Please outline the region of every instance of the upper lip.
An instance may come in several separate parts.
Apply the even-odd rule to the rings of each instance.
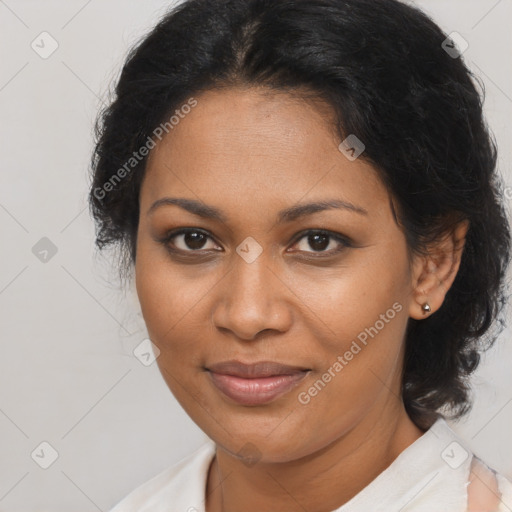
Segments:
[[[209,365],[206,369],[212,372],[226,375],[230,375],[245,378],[258,378],[282,375],[292,375],[300,372],[309,370],[308,368],[287,365],[271,361],[262,361],[250,364],[243,363],[235,360],[232,360]]]

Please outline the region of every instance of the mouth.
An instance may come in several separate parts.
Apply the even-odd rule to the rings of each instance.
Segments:
[[[252,406],[266,404],[289,392],[301,382],[312,369],[286,365],[269,361],[263,361],[252,364],[246,364],[236,361],[227,361],[221,363],[213,364],[205,368],[208,372],[211,382],[222,394],[238,404]]]

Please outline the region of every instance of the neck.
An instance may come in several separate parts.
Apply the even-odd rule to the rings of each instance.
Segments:
[[[208,475],[206,494],[206,512],[259,512],[263,510],[279,510],[285,512],[294,512],[299,509],[315,512],[324,512],[339,508],[362,490],[394,461],[399,454],[425,433],[410,420],[402,405],[384,416],[382,409],[368,415],[346,433],[324,448],[304,458],[284,463],[266,463],[261,461],[250,467],[218,446]]]

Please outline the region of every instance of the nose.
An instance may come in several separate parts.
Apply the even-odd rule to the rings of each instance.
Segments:
[[[249,263],[237,255],[232,268],[216,288],[218,294],[215,298],[212,316],[214,326],[218,329],[231,332],[237,338],[248,341],[256,339],[262,331],[275,331],[281,333],[286,331],[290,328],[292,320],[292,300],[293,294],[283,281],[279,277],[276,270],[270,267],[268,260],[263,253],[254,261]]]

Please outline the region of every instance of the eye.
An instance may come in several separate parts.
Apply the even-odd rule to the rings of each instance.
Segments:
[[[207,252],[212,250],[219,251],[218,246],[207,232],[197,228],[182,228],[166,234],[160,241],[169,251],[176,253],[198,253]],[[306,252],[312,254],[317,254],[319,258],[323,255],[329,256],[340,252],[348,247],[352,247],[350,240],[340,234],[324,230],[310,230],[301,233],[293,245],[299,247],[299,252]],[[208,240],[212,242],[212,246],[208,247]],[[314,250],[308,250],[309,247]]]
[[[299,250],[305,252],[319,253],[321,254],[326,253],[330,255],[340,252],[351,245],[350,241],[345,237],[339,234],[323,230],[310,230],[302,234],[302,235],[294,245],[299,245]],[[308,247],[313,249],[313,251],[307,251]],[[330,247],[332,248],[329,250],[324,250]],[[297,243],[303,240],[305,241],[301,243]]]
[[[215,249],[217,246],[209,248],[205,246],[208,239],[213,240],[206,232],[195,228],[184,228],[167,234],[162,241],[170,250],[176,250],[184,252],[197,252],[201,250]]]

